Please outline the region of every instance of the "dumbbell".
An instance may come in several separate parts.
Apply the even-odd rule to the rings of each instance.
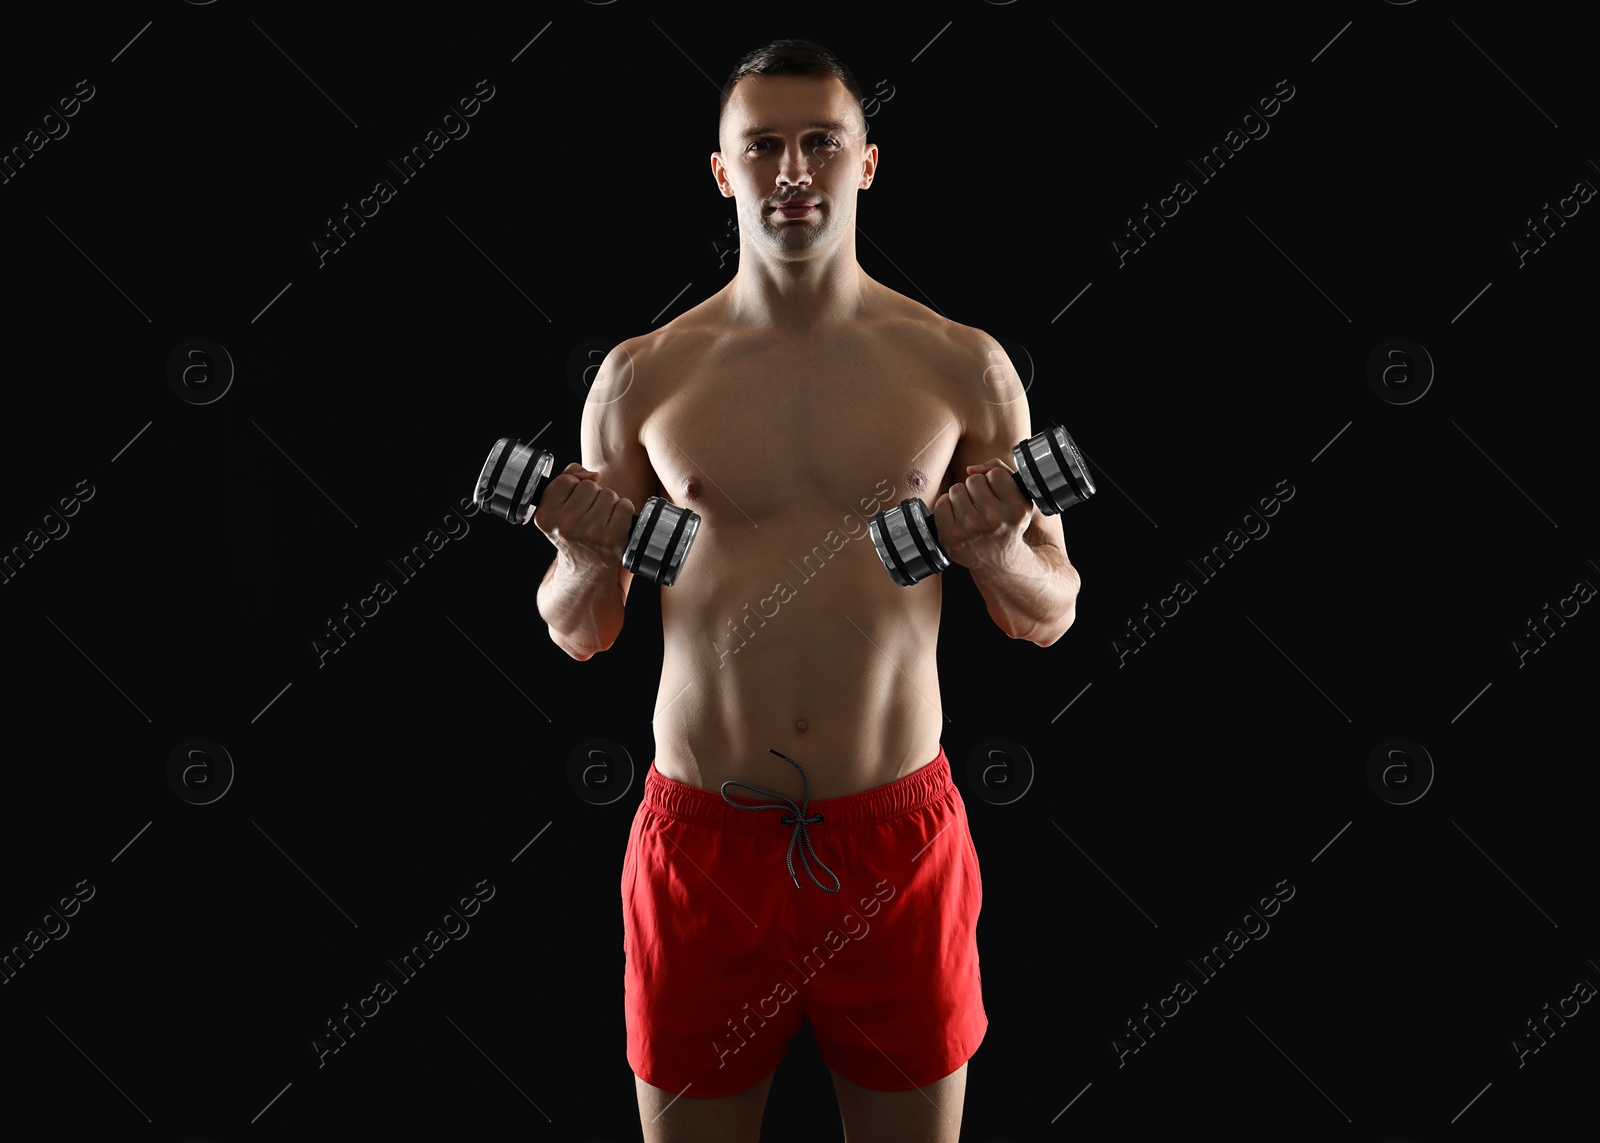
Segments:
[[[534,446],[533,442],[501,437],[491,449],[476,483],[473,497],[476,505],[514,524],[528,524],[550,479],[554,461],[552,453]],[[646,501],[641,512],[633,517],[632,530],[622,558],[622,565],[633,574],[666,588],[674,583],[689,552],[700,521],[699,515],[654,495]]]
[[[1096,488],[1075,445],[1060,423],[1017,444],[1012,451],[1016,469],[1011,474],[1022,493],[1046,515],[1056,515],[1068,507],[1091,498]],[[952,561],[939,546],[932,512],[921,499],[912,497],[874,515],[868,528],[879,556],[897,584],[905,588],[948,569]]]

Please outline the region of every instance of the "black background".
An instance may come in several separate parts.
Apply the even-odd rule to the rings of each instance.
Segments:
[[[1003,636],[962,568],[946,576],[940,654],[946,738],[984,872],[981,951],[990,1032],[970,1065],[962,1139],[1153,1138],[1212,1128],[1246,1139],[1544,1139],[1587,1110],[1600,1019],[1585,1006],[1520,1065],[1511,1038],[1600,970],[1593,906],[1593,602],[1518,660],[1527,621],[1600,577],[1592,510],[1593,260],[1600,203],[1584,206],[1519,266],[1527,219],[1599,175],[1589,54],[1561,8],[1364,3],[1169,11],[972,2],[879,16],[809,6],[791,19],[722,4],[250,9],[225,2],[7,14],[0,143],[7,152],[85,77],[95,94],[0,190],[7,276],[2,545],[23,550],[0,587],[9,687],[0,943],[11,949],[80,881],[95,894],[1,989],[8,1118],[123,1139],[640,1139],[623,1025],[618,870],[642,783],[661,654],[658,589],[640,584],[616,648],[580,665],[550,643],[533,595],[553,550],[536,532],[480,515],[403,585],[387,567],[459,508],[494,437],[537,433],[562,465],[578,456],[582,355],[668,322],[729,280],[728,202],[714,190],[717,87],[742,53],[781,35],[809,36],[841,54],[868,95],[881,166],[859,209],[858,260],[874,279],[1001,340],[1026,382],[1034,429],[1061,420],[1088,456],[1100,493],[1062,519],[1084,585],[1074,628],[1048,650]],[[480,881],[495,889],[470,928],[319,1068],[311,1038]],[[1263,895],[1285,880],[1295,891],[1270,926],[1121,1066],[1114,1041]],[[483,79],[496,93],[453,141],[320,268],[312,240]],[[1111,243],[1283,79],[1295,93],[1252,141],[1121,267]],[[792,1044],[769,1098],[764,1139],[842,1139],[835,1097],[807,1029]],[[1188,569],[1283,480],[1295,493],[1211,583]],[[569,754],[592,737],[615,743],[620,800],[590,805],[569,784]],[[195,737],[232,785],[209,805],[184,800],[167,760]],[[225,346],[234,376],[218,400],[222,368],[180,396],[168,360],[193,337]],[[312,640],[383,578],[399,593],[321,663]],[[1184,578],[1199,589],[1140,649],[1118,657],[1128,622]],[[1425,347],[1434,377],[1410,360],[1385,399],[1369,382],[1368,359],[1391,337]],[[1411,785],[1372,786],[1368,758],[1391,738],[1412,740]],[[985,787],[967,768],[980,742],[1007,739],[1013,785]],[[34,545],[74,486],[93,488],[57,540]]]

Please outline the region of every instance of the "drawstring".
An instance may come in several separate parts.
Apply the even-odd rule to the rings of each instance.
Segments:
[[[722,796],[731,805],[744,810],[787,809],[793,813],[780,818],[781,824],[795,826],[790,838],[786,859],[787,867],[797,889],[801,887],[795,872],[793,858],[796,842],[803,843],[801,860],[813,882],[826,893],[838,893],[840,881],[816,855],[806,831],[807,824],[820,824],[824,816],[818,813],[808,817],[806,813],[809,803],[809,779],[796,761],[770,747],[768,752],[783,758],[800,770],[804,785],[804,795],[799,807],[786,795],[734,780],[725,781],[721,787]],[[750,805],[735,801],[726,793],[729,785],[739,786],[780,800],[773,803]],[[835,888],[829,889],[816,879],[806,854],[834,878]]]

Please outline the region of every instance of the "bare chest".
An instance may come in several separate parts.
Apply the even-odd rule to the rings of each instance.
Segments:
[[[654,378],[657,396],[641,434],[668,498],[697,512],[720,543],[757,542],[759,530],[821,524],[848,514],[871,514],[908,496],[937,498],[962,431],[959,396],[949,354],[928,331],[897,326],[822,342],[800,342],[756,336],[704,338],[701,345],[683,351]]]

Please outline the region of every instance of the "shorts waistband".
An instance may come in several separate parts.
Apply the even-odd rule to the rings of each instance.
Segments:
[[[840,797],[809,800],[805,815],[821,814],[823,829],[842,829],[880,823],[906,812],[932,804],[954,789],[948,759],[942,745],[934,759],[910,774],[888,784]],[[663,777],[652,762],[645,776],[643,806],[667,816],[723,830],[745,833],[773,833],[781,828],[775,811],[756,812],[727,803],[721,791],[703,789]],[[773,765],[770,780],[749,785],[792,788],[796,768],[806,760],[798,757],[792,767],[783,755],[768,754]],[[751,793],[749,786],[730,784],[727,793],[751,807],[768,803]]]

